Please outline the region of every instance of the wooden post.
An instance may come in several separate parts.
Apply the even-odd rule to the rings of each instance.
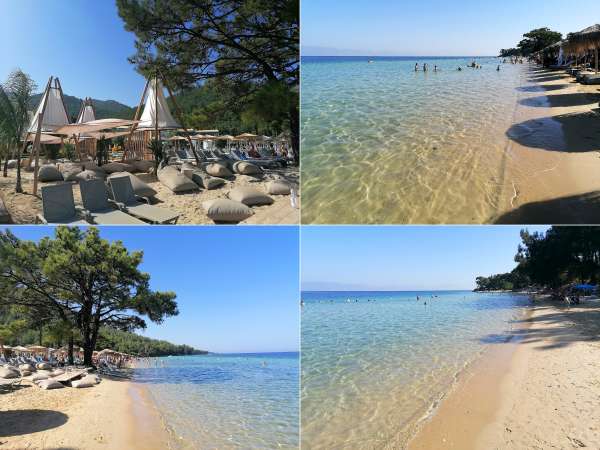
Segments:
[[[184,130],[194,156],[196,160],[197,166],[200,167],[201,165],[200,160],[190,137],[187,129],[183,121],[183,117],[172,91],[164,78],[163,77],[163,81],[175,108],[175,111],[181,125]]]
[[[37,195],[38,178],[39,162],[39,154],[41,134],[42,123],[43,117],[43,112],[38,114],[38,125],[34,141],[33,147],[35,152],[34,175],[33,194]]]
[[[139,118],[139,116],[150,81],[149,78],[146,82],[142,95],[134,116],[134,121],[137,121]],[[131,125],[131,129],[127,139],[124,144],[125,146],[123,153],[122,161],[124,161],[128,150],[127,148],[131,143],[131,139],[137,125],[136,123]]]
[[[597,74],[599,70],[599,66],[598,57],[599,56],[598,47],[595,47],[595,71]]]

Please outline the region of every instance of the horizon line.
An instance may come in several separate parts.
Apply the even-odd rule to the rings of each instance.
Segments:
[[[447,292],[456,291],[471,291],[475,288],[459,289],[441,289],[436,289],[347,289],[337,290],[333,289],[329,290],[319,290],[301,289],[301,293],[304,292],[436,292],[449,291]]]
[[[417,58],[477,58],[488,57],[497,58],[501,56],[497,55],[367,55],[363,54],[331,55],[319,55],[303,54],[301,53],[300,57],[358,57],[381,58],[392,58],[396,57]]]

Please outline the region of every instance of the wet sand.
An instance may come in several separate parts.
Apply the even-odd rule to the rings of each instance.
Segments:
[[[101,383],[91,388],[77,389],[68,387],[55,390],[43,390],[26,382],[18,390],[0,394],[0,449],[49,449],[77,450],[90,449],[119,450],[128,448],[146,450],[158,450],[168,448],[168,435],[161,423],[159,414],[139,386],[127,381],[119,381],[103,378]]]
[[[160,183],[155,175],[145,174],[136,174],[140,179],[148,184],[157,192],[155,204],[181,213],[178,224],[215,224],[207,216],[202,204],[204,201],[219,198],[226,198],[229,191],[236,187],[248,186],[266,193],[266,182],[276,178],[283,178],[287,180],[293,185],[298,186],[299,170],[293,166],[288,168],[269,171],[260,179],[244,175],[236,175],[235,179],[228,180],[224,186],[218,189],[194,191],[176,194]],[[33,173],[22,171],[23,189],[25,193],[19,194],[15,193],[16,170],[12,169],[8,171],[8,177],[3,177],[0,170],[0,204],[4,203],[13,223],[22,224],[35,224],[35,216],[42,212],[41,197],[32,195],[33,187]],[[300,210],[291,206],[290,195],[273,195],[274,203],[270,205],[251,207],[255,214],[242,223],[249,224],[298,224],[300,219]],[[76,204],[81,205],[81,198],[78,185],[74,184],[74,196]],[[38,187],[48,184],[56,183],[40,183]],[[298,197],[298,205],[301,203]]]
[[[552,71],[532,66],[526,70],[530,85],[521,87],[521,97],[515,110],[514,125],[508,129],[506,134],[509,140],[506,150],[506,161],[504,189],[509,191],[506,196],[511,198],[508,207],[488,220],[493,223],[534,224],[577,224],[598,223],[600,219],[600,179],[597,175],[600,170],[600,117],[598,105],[600,98],[600,87],[582,85],[562,71]]]
[[[597,424],[600,417],[600,384],[597,380],[600,367],[600,345],[598,341],[600,330],[600,300],[596,299],[569,307],[555,302],[536,302],[529,315],[518,324],[512,341],[495,345],[479,361],[466,371],[454,389],[448,394],[431,419],[425,423],[409,445],[410,450],[432,449],[436,448],[470,450],[508,449],[589,448],[600,448],[600,428]]]

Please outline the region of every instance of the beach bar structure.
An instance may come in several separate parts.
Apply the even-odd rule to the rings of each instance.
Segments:
[[[599,64],[600,32],[600,24],[595,24],[578,32],[569,34],[568,39],[567,48],[569,52],[577,56],[585,56],[591,52],[593,52],[594,61],[593,68],[597,74],[599,71]]]

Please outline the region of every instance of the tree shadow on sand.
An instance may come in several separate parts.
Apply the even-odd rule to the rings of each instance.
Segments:
[[[565,114],[556,116],[533,119],[512,125],[506,132],[508,138],[524,146],[551,151],[574,152],[600,151],[600,118],[596,110],[579,113]]]
[[[527,86],[517,87],[516,90],[522,92],[531,92],[552,91],[564,89],[570,87],[570,84],[553,84],[551,85],[543,85]]]
[[[544,327],[525,327],[514,330],[512,334],[519,342],[528,343],[544,343],[544,345],[536,346],[536,350],[550,350],[556,348],[566,347],[577,342],[598,342],[600,338],[600,312],[596,309],[598,305],[597,300],[589,303],[585,302],[581,304],[568,307],[558,302],[542,304],[535,309],[550,310],[554,312],[544,312],[540,316],[518,320],[512,323],[519,325],[526,325],[545,324],[550,326]],[[491,334],[481,339],[481,343],[501,343],[496,335]],[[554,311],[558,307],[559,311]]]
[[[49,410],[30,409],[28,410],[0,411],[0,437],[16,436],[39,432],[48,430],[62,426],[68,421],[68,416],[61,412]]]
[[[557,198],[549,200],[527,203],[513,210],[506,212],[491,221],[496,224],[546,224],[550,223],[559,224],[573,224],[600,223],[600,190],[577,195]]]
[[[568,107],[590,105],[600,102],[600,95],[588,93],[570,93],[568,94],[561,94],[545,96],[524,98],[524,99],[519,100],[519,104],[531,107],[545,107],[549,106],[554,107]]]

